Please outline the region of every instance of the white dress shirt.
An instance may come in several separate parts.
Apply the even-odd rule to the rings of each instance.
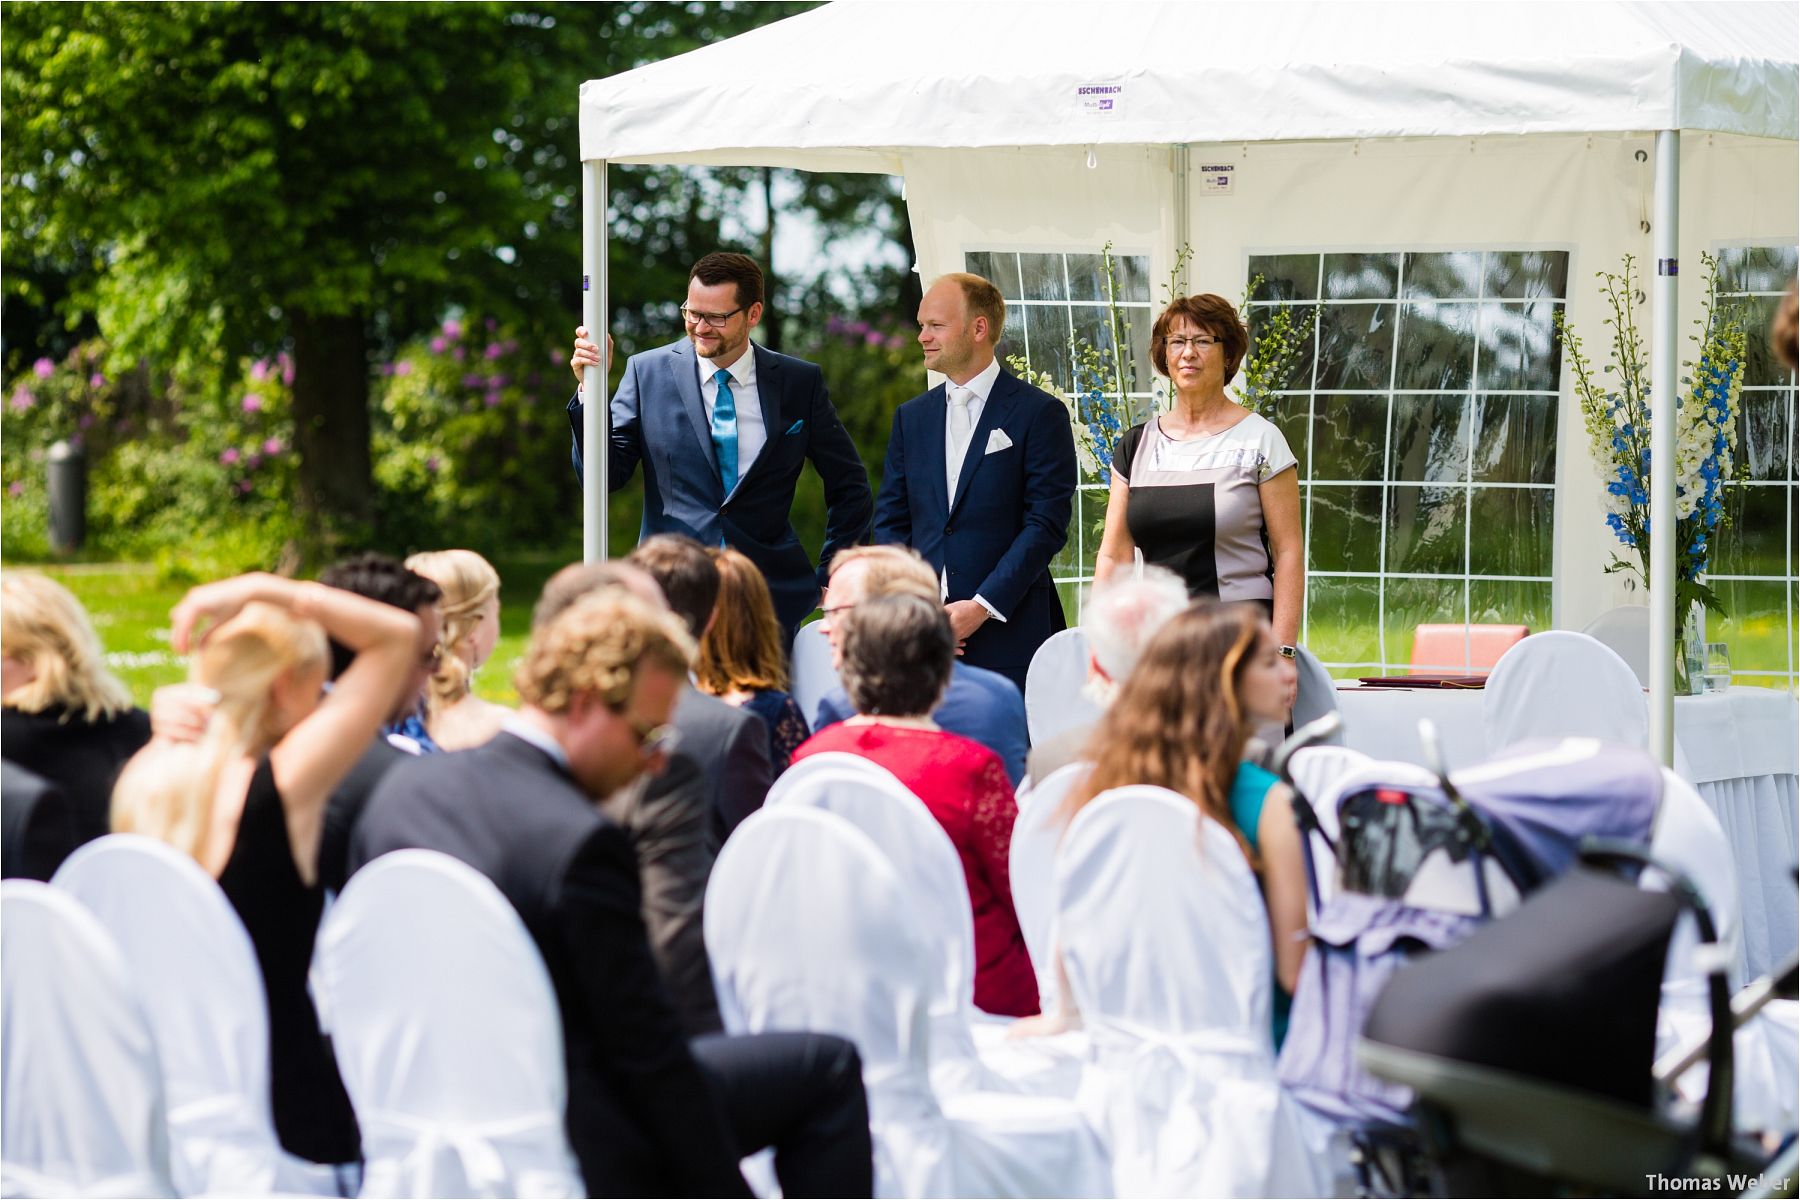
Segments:
[[[969,391],[970,446],[973,442],[974,432],[979,425],[987,400],[1000,373],[1000,364],[995,358],[979,373],[961,385],[957,385],[946,378],[946,419],[945,436],[947,502],[953,502],[965,457],[958,454],[951,425],[949,405],[951,389],[959,386]],[[995,619],[1004,622],[1005,618],[981,595],[977,594],[974,598]],[[947,570],[940,574],[941,596],[948,599]],[[968,444],[962,449],[966,456]]]
[[[758,454],[768,439],[759,399],[755,368],[754,347],[747,345],[737,360],[728,368],[736,416],[738,457],[737,478],[740,482],[748,473]],[[702,398],[709,419],[714,411],[718,389],[716,374],[719,366],[707,358],[696,356]]]

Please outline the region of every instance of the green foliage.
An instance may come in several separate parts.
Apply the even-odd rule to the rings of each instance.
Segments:
[[[1296,321],[1293,307],[1281,306],[1271,309],[1267,321],[1254,330],[1241,369],[1244,385],[1234,391],[1237,401],[1251,411],[1267,417],[1273,414],[1276,392],[1289,386],[1291,376],[1311,342],[1320,307],[1316,304],[1303,311],[1303,315]],[[1259,273],[1250,280],[1240,304],[1240,314],[1248,318],[1251,301],[1265,280]]]

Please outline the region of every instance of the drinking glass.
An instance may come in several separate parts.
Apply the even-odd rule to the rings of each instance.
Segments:
[[[1727,642],[1708,642],[1705,646],[1704,685],[1707,692],[1722,692],[1729,689],[1731,677],[1731,665]]]

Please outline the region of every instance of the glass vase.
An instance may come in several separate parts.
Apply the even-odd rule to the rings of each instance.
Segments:
[[[1696,602],[1689,607],[1677,629],[1674,651],[1674,694],[1691,696],[1703,693],[1706,655],[1704,608]]]

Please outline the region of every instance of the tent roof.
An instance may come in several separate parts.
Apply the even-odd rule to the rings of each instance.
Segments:
[[[1797,5],[1790,2],[1626,3],[1609,0],[1547,4],[1455,0],[1282,2],[1247,0],[842,0],[689,53],[583,85],[579,104],[582,159],[785,165],[817,169],[898,171],[898,154],[910,148],[1122,144],[1647,131],[1669,128],[1794,138],[1800,133]]]

